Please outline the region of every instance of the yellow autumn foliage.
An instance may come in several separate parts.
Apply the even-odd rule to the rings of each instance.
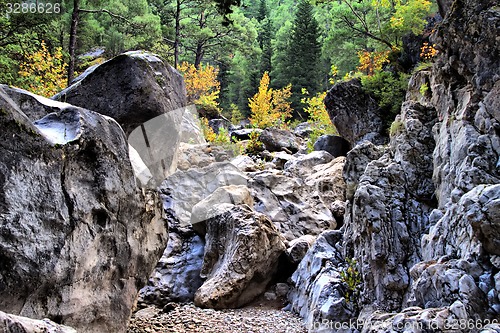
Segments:
[[[251,115],[249,119],[251,124],[259,128],[264,128],[285,125],[285,121],[291,116],[292,111],[291,104],[289,100],[291,96],[291,83],[282,89],[276,89],[269,88],[270,79],[268,72],[265,72],[262,77],[259,86],[258,92],[253,97],[249,99],[249,106],[251,111]]]
[[[219,69],[209,64],[203,65],[202,63],[198,69],[192,64],[184,62],[179,66],[179,70],[183,73],[187,92],[188,102],[193,103],[205,110],[219,112],[219,103],[217,102],[220,92],[220,83],[217,79]]]
[[[36,94],[48,97],[52,96],[66,87],[66,70],[67,66],[63,58],[62,48],[60,47],[56,48],[54,54],[50,53],[44,41],[42,41],[39,50],[26,56],[26,60],[20,64],[19,74],[20,76],[20,87]]]

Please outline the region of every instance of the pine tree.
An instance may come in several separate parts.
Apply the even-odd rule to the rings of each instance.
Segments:
[[[272,23],[269,17],[269,11],[267,7],[266,0],[260,0],[258,16],[257,17],[260,27],[259,31],[258,38],[259,45],[262,51],[260,62],[260,72],[261,76],[264,72],[271,72],[272,44],[271,46],[272,32]]]
[[[261,39],[261,48],[262,52],[260,65],[260,69],[261,73],[267,72],[271,72],[272,67],[271,63],[272,55],[272,46],[271,42],[272,36],[272,24],[269,18],[266,18],[261,24],[262,29],[261,34],[262,35]]]
[[[292,33],[288,47],[286,60],[289,64],[286,67],[286,73],[292,86],[292,104],[295,111],[295,115],[305,119],[306,115],[302,112],[303,107],[300,103],[302,89],[305,89],[313,95],[317,93],[320,86],[321,78],[318,68],[321,50],[321,46],[318,40],[320,33],[318,24],[313,14],[313,6],[306,0],[301,0],[298,5],[293,25]]]

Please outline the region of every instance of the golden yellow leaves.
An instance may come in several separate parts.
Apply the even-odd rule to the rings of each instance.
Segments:
[[[42,96],[49,97],[55,94],[66,87],[66,68],[67,66],[63,58],[62,47],[56,48],[54,54],[50,53],[44,41],[42,41],[39,50],[26,56],[26,60],[20,64],[19,75],[22,77],[20,87]]]
[[[276,90],[269,87],[270,79],[267,71],[265,72],[261,79],[258,91],[253,97],[249,99],[249,105],[251,112],[250,123],[255,126],[261,128],[284,125],[287,118],[291,117],[292,110],[290,102],[288,100],[291,96],[291,84],[287,85],[285,88]]]
[[[420,58],[426,61],[430,60],[438,54],[437,48],[436,50],[434,46],[435,45],[429,45],[429,43],[425,42],[424,42],[422,47],[421,48]]]
[[[218,72],[218,68],[214,67],[209,64],[203,65],[202,63],[198,69],[192,64],[184,62],[179,66],[179,70],[183,73],[188,97],[188,102],[193,103],[204,109],[219,110],[219,103],[217,102],[220,92],[220,83],[217,79]]]
[[[366,75],[371,76],[377,71],[381,70],[383,65],[388,62],[388,57],[391,51],[371,52],[364,50],[361,51],[358,51],[359,63],[358,70]]]

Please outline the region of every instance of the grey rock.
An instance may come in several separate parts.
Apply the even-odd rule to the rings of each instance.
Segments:
[[[204,240],[192,232],[181,231],[171,224],[169,235],[168,245],[164,252],[153,273],[150,277],[146,286],[140,290],[138,302],[141,306],[148,304],[152,304],[162,308],[170,302],[188,302],[193,301],[195,292],[203,283],[200,273],[203,261],[204,247]]]
[[[264,215],[253,211],[246,205],[236,206],[221,215],[205,221],[206,225],[206,242],[204,260],[201,276],[207,279],[196,293],[194,301],[197,306],[217,309],[239,307],[248,303],[264,291],[276,271],[278,258],[285,249],[284,240],[269,219]]]
[[[294,134],[297,136],[304,138],[308,138],[309,136],[313,131],[313,124],[312,124],[309,122],[305,122],[297,125],[294,130]]]
[[[219,134],[220,129],[223,128],[227,131],[231,125],[231,124],[227,119],[223,119],[217,118],[219,119],[210,119],[208,123],[210,127],[214,132],[215,134]]]
[[[352,147],[361,142],[367,140],[377,144],[382,144],[388,141],[383,131],[383,121],[380,114],[379,108],[374,98],[364,92],[362,88],[361,83],[357,78],[353,80],[337,83],[328,91],[324,102],[330,118],[337,129],[341,137],[347,140]]]
[[[249,172],[253,172],[257,170],[257,165],[253,159],[247,155],[239,155],[230,161],[231,165],[232,164],[242,171]]]
[[[186,106],[186,93],[183,79],[180,73],[153,54],[140,51],[131,51],[113,58],[86,72],[83,77],[66,89],[56,95],[54,99],[66,102],[92,110],[111,117],[118,121],[127,135],[144,122],[163,114]]]
[[[355,253],[357,261],[362,263],[360,270],[363,280],[363,288],[361,302],[388,311],[396,311],[400,308],[410,284],[410,279],[407,272],[411,266],[421,261],[419,239],[429,226],[428,215],[438,205],[433,199],[434,189],[432,181],[433,163],[430,157],[435,147],[431,130],[434,120],[431,109],[414,102],[405,102],[399,119],[404,125],[391,139],[389,150],[377,160],[369,162],[358,181],[353,197],[349,201],[344,219],[345,233],[351,236],[345,238],[346,253]],[[354,166],[355,160],[365,164],[370,159],[364,154],[377,156],[377,150],[371,149],[368,144],[359,149],[354,149],[348,154],[345,171],[351,174],[348,178],[348,194],[352,193],[358,174],[359,166]]]
[[[164,208],[178,220],[181,226],[190,227],[192,210],[195,205],[207,197],[220,187],[231,185],[247,185],[248,179],[237,167],[228,162],[216,162],[202,168],[194,168],[184,171],[178,171],[169,177],[161,184],[160,189],[164,204]]]
[[[317,151],[322,151],[320,150],[326,151],[332,155],[333,157],[346,156],[350,149],[350,145],[348,141],[347,141],[341,137],[333,135],[321,135],[314,144],[314,150]]]
[[[293,264],[299,264],[315,241],[317,237],[310,235],[305,235],[300,237],[289,242],[288,246],[285,252],[288,260]]]
[[[382,147],[376,146],[370,142],[363,142],[355,147],[348,153],[345,164],[343,173],[346,184],[346,198],[350,200],[352,199],[357,188],[361,177],[364,173],[369,163],[382,157],[385,151]]]
[[[275,287],[275,291],[277,296],[280,297],[286,297],[290,289],[289,285],[286,283],[277,283]]]
[[[250,138],[250,134],[254,132],[256,132],[260,134],[263,130],[255,128],[256,129],[251,128],[250,129],[246,129],[234,130],[230,132],[230,136],[232,141],[236,141],[249,140]]]
[[[276,169],[283,170],[286,163],[291,160],[294,159],[293,155],[291,155],[285,152],[276,152],[272,154],[273,158],[272,162],[275,166]]]
[[[35,318],[48,318],[73,327],[80,332],[125,332],[137,292],[145,283],[166,245],[167,235],[156,192],[138,189],[128,155],[128,147],[124,133],[118,124],[112,119],[84,109],[46,99],[37,99],[40,103],[39,108],[59,109],[39,120],[29,119],[20,109],[4,89],[0,87],[1,132],[0,175],[0,224],[1,228],[0,239],[1,266],[0,271],[0,308],[10,313]]]
[[[292,174],[298,176],[310,175],[313,171],[313,167],[321,164],[325,164],[331,162],[334,158],[332,155],[325,151],[314,151],[309,154],[299,156],[286,162],[283,169],[287,172]]]
[[[276,152],[284,150],[293,153],[297,152],[299,149],[299,145],[298,138],[292,133],[288,131],[275,128],[266,128],[260,135],[259,139],[264,145],[267,150],[271,152]]]
[[[304,179],[298,176],[293,176],[277,170],[269,170],[258,172],[252,175],[249,184],[255,202],[254,206],[255,210],[267,215],[275,224],[288,241],[306,235],[317,235],[327,229],[335,229],[336,221],[323,198],[334,198],[344,200],[344,185],[341,174],[344,160],[339,160],[325,166],[326,170],[315,172],[314,168],[310,170],[311,174],[309,178]]]
[[[234,205],[239,205],[244,204],[252,207],[254,203],[253,199],[247,186],[243,185],[226,185],[218,188],[212,193],[194,206],[191,213],[191,224],[196,227],[195,224],[215,217],[224,213],[225,209],[224,207],[231,207]]]
[[[329,332],[329,323],[341,323],[355,317],[356,313],[354,301],[348,302],[345,297],[347,290],[340,274],[347,268],[342,253],[342,233],[338,231],[324,231],[317,239],[293,274],[291,279],[293,284],[288,295],[289,300],[293,311],[298,313],[304,320],[309,332]]]
[[[31,93],[25,90],[5,85],[0,85],[2,88],[9,96],[12,100],[26,116],[33,120],[36,120],[42,118],[50,113],[59,111],[59,106],[52,106],[52,102],[44,97]]]
[[[0,311],[0,331],[7,333],[18,333],[16,332],[23,333],[76,333],[76,330],[70,327],[57,324],[54,322],[47,319],[40,320],[36,320],[24,317],[8,314]]]
[[[232,149],[221,146],[204,143],[205,144],[192,144],[180,143],[177,153],[176,159],[176,171],[186,171],[190,169],[194,169],[207,167],[211,164],[217,162],[228,162],[234,158],[234,152]]]

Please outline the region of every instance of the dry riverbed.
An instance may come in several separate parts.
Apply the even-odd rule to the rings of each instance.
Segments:
[[[164,310],[154,307],[147,307],[134,313],[127,333],[192,333],[196,332],[211,333],[307,333],[301,318],[292,313],[282,310],[278,307],[271,304],[255,304],[239,309],[218,310],[197,308],[192,304],[174,304],[170,303]]]

